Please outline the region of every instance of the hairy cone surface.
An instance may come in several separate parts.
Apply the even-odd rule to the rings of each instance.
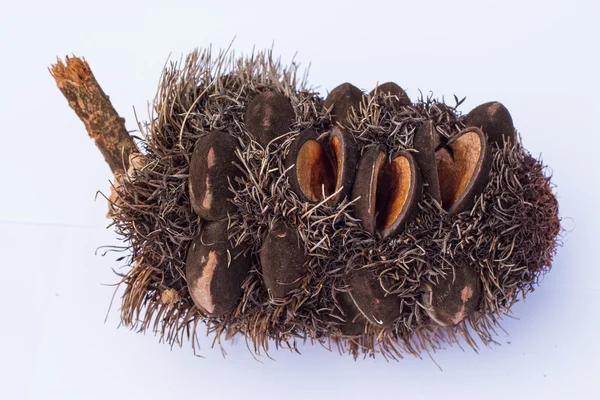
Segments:
[[[334,125],[323,109],[323,99],[297,78],[296,66],[285,68],[268,53],[256,53],[250,58],[237,58],[231,55],[212,56],[209,50],[191,53],[182,64],[173,63],[165,70],[142,145],[146,164],[117,188],[120,201],[113,224],[125,243],[128,269],[121,277],[125,287],[121,308],[122,323],[139,331],[154,330],[168,343],[180,343],[186,335],[195,347],[197,328],[205,323],[218,340],[245,334],[251,351],[258,354],[268,351],[269,343],[295,349],[298,340],[337,346],[341,352],[355,356],[380,354],[395,359],[433,349],[464,338],[469,345],[476,347],[471,331],[484,343],[490,343],[497,320],[519,297],[533,290],[541,274],[550,268],[560,229],[557,202],[544,166],[525,151],[519,142],[502,149],[492,146],[492,163],[489,181],[470,212],[450,216],[425,193],[415,218],[396,236],[382,241],[365,232],[352,214],[353,201],[349,197],[332,206],[325,202],[314,204],[302,201],[291,189],[284,162],[294,138],[303,128],[325,133]],[[233,243],[246,246],[252,267],[242,285],[243,297],[232,311],[215,319],[193,306],[184,276],[186,255],[190,242],[198,235],[201,225],[191,206],[187,182],[191,157],[196,141],[215,129],[235,136],[238,147],[236,164],[241,171],[231,200],[238,211],[230,215],[228,233]],[[367,98],[367,104],[348,118],[346,129],[353,134],[360,149],[373,144],[384,144],[391,154],[403,150],[413,150],[414,133],[426,121],[432,121],[438,137],[448,139],[465,127],[455,107],[446,106],[431,98],[420,98],[411,105],[398,104],[397,98],[380,94]],[[283,300],[270,297],[264,286],[257,254],[270,226],[281,221],[295,228],[309,256],[307,281]],[[362,268],[385,283],[384,291],[399,298],[401,306],[394,320],[382,327],[370,323],[355,336],[340,334],[340,322],[331,317],[339,310],[336,293],[349,292],[345,282],[348,274]],[[439,328],[429,319],[420,302],[425,284],[431,284],[468,259],[483,283],[483,296],[478,311],[455,327]],[[275,91],[289,98],[296,115],[294,130],[265,149],[251,139],[242,117],[251,98],[266,91]]]

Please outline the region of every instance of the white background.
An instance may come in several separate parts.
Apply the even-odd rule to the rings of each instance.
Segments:
[[[15,2],[3,2],[0,13],[0,235],[2,316],[0,322],[0,399],[135,399],[200,398],[369,399],[374,398],[597,399],[600,351],[598,306],[600,299],[598,168],[599,141],[599,14],[596,1],[418,1],[398,2],[254,1],[189,2],[65,1]],[[193,356],[190,347],[170,349],[151,334],[140,335],[118,326],[118,299],[105,324],[104,319],[114,290],[104,284],[115,283],[116,255],[95,255],[98,246],[117,243],[114,233],[106,228],[106,202],[94,199],[97,190],[107,190],[111,172],[46,70],[56,57],[71,54],[87,57],[97,78],[133,131],[133,106],[143,120],[168,54],[175,60],[195,47],[226,47],[237,34],[233,47],[238,53],[271,46],[287,62],[298,52],[296,60],[311,68],[310,81],[324,93],[346,80],[368,91],[379,81],[395,80],[415,99],[419,89],[452,99],[452,95],[467,96],[463,112],[484,101],[499,100],[509,108],[526,147],[552,167],[567,235],[550,272],[536,292],[513,308],[516,319],[504,318],[503,325],[510,335],[500,332],[497,346],[476,352],[451,348],[434,355],[443,372],[427,357],[388,363],[383,360],[353,360],[317,347],[303,346],[301,355],[275,352],[276,361],[255,362],[242,342],[227,347],[228,358],[209,348],[210,338],[202,339],[204,359]]]

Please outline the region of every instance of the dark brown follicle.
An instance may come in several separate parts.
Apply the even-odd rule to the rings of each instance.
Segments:
[[[396,107],[411,105],[411,101],[406,92],[400,86],[393,82],[386,82],[378,86],[370,92],[369,96],[374,97],[376,94],[383,95],[393,96],[393,100],[392,102]]]
[[[464,121],[466,126],[472,126],[480,128],[487,136],[490,143],[496,143],[501,149],[504,145],[504,141],[508,139],[513,146],[516,142],[516,132],[514,127],[512,118],[508,110],[502,103],[493,101],[479,105],[467,114]]]
[[[376,191],[380,169],[381,171],[386,163],[386,148],[382,145],[378,145],[367,148],[362,155],[359,162],[356,173],[355,182],[352,192],[352,199],[355,200],[354,207],[354,214],[361,222],[363,229],[371,234],[375,234],[376,226],[375,220],[376,214]]]
[[[365,96],[361,90],[349,83],[344,83],[333,89],[326,98],[323,106],[324,110],[329,111],[331,115],[332,122],[339,123],[343,126],[349,126],[350,115],[354,112],[358,113],[360,109],[360,105]]]
[[[440,194],[441,204],[445,207],[446,211],[454,202],[456,182],[456,171],[452,154],[447,148],[440,148],[435,154],[435,163],[439,181],[438,187],[440,188]]]
[[[431,197],[440,203],[442,202],[441,198],[438,175],[436,165],[436,159],[435,150],[440,141],[436,144],[436,139],[439,135],[435,132],[435,128],[432,121],[430,120],[425,122],[415,133],[413,144],[416,151],[413,155],[419,167],[424,185],[424,191],[430,194]]]
[[[342,335],[349,336],[358,336],[364,333],[367,321],[355,304],[348,292],[337,292],[334,296],[339,306],[339,308],[334,309],[332,320],[337,322],[336,326]]]
[[[358,146],[352,134],[339,127],[334,127],[330,132],[326,139],[330,158],[333,162],[336,174],[335,192],[339,192],[331,199],[331,204],[337,204],[347,196],[351,191],[354,180],[359,157],[359,151]]]
[[[476,196],[481,194],[488,183],[492,160],[490,148],[483,132],[479,128],[471,127],[462,131],[450,140],[446,147],[439,149],[436,153],[436,164],[443,207],[447,210],[451,216],[471,209],[475,203]]]
[[[390,327],[399,316],[401,312],[401,304],[399,296],[387,293],[382,286],[380,280],[369,272],[363,269],[351,271],[347,277],[347,283],[349,287],[349,294],[358,309],[366,319],[376,326],[381,327]]]
[[[358,156],[358,147],[352,135],[338,127],[334,127],[323,140],[319,140],[318,134],[312,130],[302,131],[290,147],[290,152],[286,160],[286,165],[290,178],[292,189],[303,201],[314,202],[319,202],[328,197],[332,196],[329,201],[329,205],[335,205],[345,198],[352,188]]]
[[[305,253],[303,245],[298,234],[297,230],[286,226],[283,222],[278,222],[270,229],[263,242],[259,255],[264,284],[267,289],[273,298],[278,299],[284,298],[292,291],[300,287],[302,279],[306,276],[307,272],[306,263],[308,259]]]
[[[352,199],[356,199],[354,206],[354,214],[361,222],[364,230],[385,239],[395,236],[403,229],[404,225],[414,217],[418,208],[418,204],[422,197],[423,188],[421,175],[416,162],[410,152],[402,151],[395,155],[388,164],[385,147],[380,145],[370,147],[364,152],[359,162],[352,194]]]
[[[480,278],[474,268],[469,265],[464,265],[459,267],[454,267],[446,276],[442,278],[435,284],[429,283],[425,285],[425,289],[423,295],[423,301],[426,313],[433,321],[442,326],[452,326],[458,324],[478,309],[482,295],[482,283]]]
[[[269,91],[254,96],[248,105],[243,117],[245,124],[247,130],[260,145],[264,148],[272,141],[291,131],[291,127],[294,122],[296,117],[293,106],[288,98],[282,94],[273,91]]]
[[[211,316],[216,317],[222,316],[234,309],[242,295],[242,284],[248,273],[250,266],[250,259],[244,255],[243,247],[233,247],[228,238],[227,227],[228,221],[204,222],[200,235],[192,241],[188,250],[186,265],[186,279],[190,295],[197,307]]]
[[[230,182],[235,187],[235,177],[240,175],[241,171],[235,164],[237,157],[235,153],[237,147],[235,141],[229,134],[219,131],[214,131],[199,139],[196,144],[190,161],[189,184],[190,198],[193,209],[202,219],[214,221],[226,218],[228,214],[236,211],[234,204],[229,201],[233,195],[230,189]]]

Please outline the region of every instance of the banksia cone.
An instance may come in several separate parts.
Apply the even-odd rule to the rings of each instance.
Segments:
[[[257,354],[267,350],[269,340],[294,349],[299,336],[314,343],[334,343],[351,356],[380,354],[391,359],[440,347],[444,343],[475,334],[485,343],[493,343],[493,327],[519,297],[532,291],[543,273],[549,271],[560,231],[558,204],[545,167],[524,149],[507,108],[498,102],[485,103],[463,116],[458,110],[461,100],[450,106],[430,97],[411,99],[399,85],[391,82],[376,86],[369,94],[347,82],[337,87],[325,99],[297,79],[295,66],[286,69],[264,52],[238,61],[206,52],[193,52],[184,64],[172,64],[164,73],[154,104],[155,112],[137,148],[83,60],[71,59],[52,68],[56,82],[87,127],[111,167],[117,181],[110,205],[115,229],[131,250],[121,309],[123,324],[143,331],[154,325],[167,343],[178,343],[185,332],[193,336],[201,325],[223,338],[243,335]],[[88,121],[89,115],[105,116],[110,123],[100,135]],[[126,163],[137,153],[135,169]]]

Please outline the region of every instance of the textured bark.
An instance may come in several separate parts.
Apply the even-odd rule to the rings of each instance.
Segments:
[[[87,62],[77,57],[66,57],[65,62],[59,59],[50,69],[50,73],[54,78],[58,87],[66,98],[70,106],[85,125],[89,135],[95,142],[115,176],[125,173],[129,167],[129,155],[139,151],[125,127],[125,120],[119,116],[106,95],[96,80]]]

